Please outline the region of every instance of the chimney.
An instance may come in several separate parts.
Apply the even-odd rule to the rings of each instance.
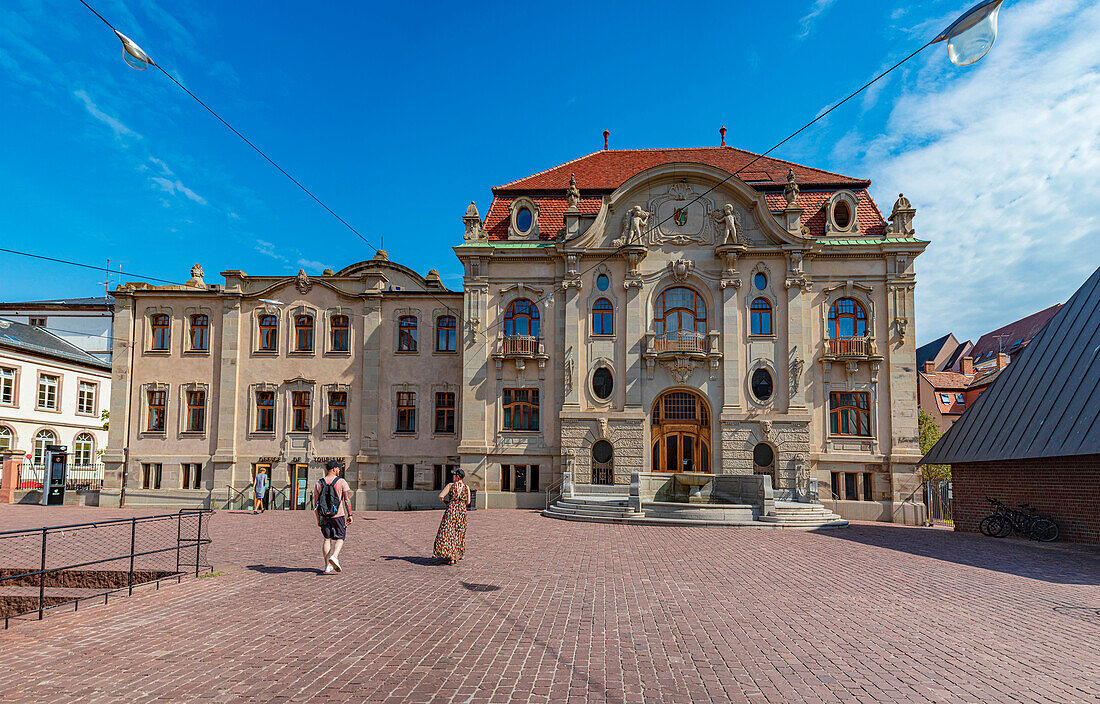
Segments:
[[[604,150],[609,150],[609,139],[610,131],[605,129],[603,132],[604,142],[605,142],[604,146]]]
[[[996,367],[998,370],[1002,369],[1008,365],[1009,361],[1009,357],[1007,353],[999,352],[996,357]]]
[[[725,135],[727,130],[725,126],[722,126],[719,131],[721,136],[721,146],[725,147]]]
[[[973,357],[968,356],[964,356],[961,361],[961,374],[968,376],[973,376],[974,372],[974,362]]]
[[[924,367],[923,369],[924,373],[931,373],[935,372],[935,362],[932,360],[928,360],[924,362]]]

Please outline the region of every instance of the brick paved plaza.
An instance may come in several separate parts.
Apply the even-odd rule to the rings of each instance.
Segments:
[[[219,513],[214,518],[212,560],[224,574],[113,600],[110,604],[18,623],[0,635],[0,700],[7,702],[704,702],[1100,702],[1100,555],[1095,550],[992,540],[943,530],[860,523],[843,530],[809,532],[598,525],[555,521],[530,512],[497,510],[472,512],[466,560],[456,567],[438,566],[428,557],[441,512],[359,513],[343,556],[344,574],[321,576],[316,526],[305,512]],[[72,522],[134,513],[96,509],[2,506],[0,529]]]

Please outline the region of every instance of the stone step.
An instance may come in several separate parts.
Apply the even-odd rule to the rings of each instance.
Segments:
[[[574,484],[574,493],[587,496],[597,495],[622,496],[629,496],[629,485],[609,485],[587,484]]]
[[[625,499],[611,498],[605,498],[586,496],[576,496],[572,497],[562,498],[557,501],[563,503],[581,505],[604,506],[629,506],[629,500]]]
[[[644,514],[634,513],[628,509],[613,511],[596,511],[585,508],[555,504],[544,511],[543,515],[554,517],[565,517],[580,520],[591,520],[596,521],[637,518],[644,518]]]

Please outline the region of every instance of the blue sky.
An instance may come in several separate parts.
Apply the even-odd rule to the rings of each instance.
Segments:
[[[760,152],[934,35],[973,0],[911,3],[851,0],[784,2],[549,4],[542,3],[174,2],[98,0],[90,4],[371,240],[422,273],[436,267],[451,287],[461,286],[460,267],[449,248],[462,240],[461,214],[471,198],[486,212],[492,187],[596,150],[609,128],[613,147],[716,146],[719,126],[728,126],[727,143]],[[902,190],[917,208],[917,234],[933,243],[918,261],[917,338],[920,344],[948,331],[969,338],[1068,297],[1100,262],[1097,218],[1100,196],[1100,4],[1086,0],[1009,0],[1001,13],[1001,35],[992,53],[969,70],[952,67],[940,44],[778,151],[776,156],[873,180],[872,193],[885,211]],[[123,259],[126,271],[182,281],[196,260],[214,281],[225,268],[268,274],[341,267],[372,255],[366,246],[155,70],[135,72],[122,62],[120,43],[78,0],[11,0],[0,7],[0,135],[0,195],[4,246],[92,263]],[[0,300],[92,295],[102,291],[103,274],[1,254]]]

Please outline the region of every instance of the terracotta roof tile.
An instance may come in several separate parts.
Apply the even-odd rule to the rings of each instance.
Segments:
[[[974,377],[964,375],[959,373],[951,372],[934,372],[930,373],[922,372],[918,372],[930,382],[936,391],[964,390],[973,382]]]
[[[494,188],[494,194],[499,192],[564,191],[569,185],[570,174],[575,174],[578,186],[584,191],[611,192],[635,175],[655,166],[679,162],[704,164],[723,169],[732,173],[748,166],[755,186],[769,185],[780,187],[785,184],[788,169],[793,169],[797,180],[801,186],[823,185],[866,188],[871,182],[769,157],[759,157],[753,153],[731,147],[601,150],[538,173]],[[770,182],[758,180],[770,177]]]
[[[564,213],[568,206],[563,193],[562,197],[532,197],[539,210],[538,219],[540,239],[547,240],[555,239],[558,233],[564,226]],[[484,227],[488,240],[500,240],[507,239],[509,225],[511,204],[515,198],[498,196],[494,199],[484,220]],[[599,212],[602,202],[602,196],[583,196],[578,205],[579,210],[585,214],[593,215]]]
[[[801,191],[795,204],[804,210],[802,223],[808,227],[812,236],[824,236],[827,216],[826,204],[835,191]],[[857,197],[856,217],[860,229],[859,236],[869,236],[882,237],[885,233],[885,221],[876,205],[865,190],[851,190]],[[786,200],[781,192],[764,193],[767,205],[773,213],[780,213],[786,206]]]

